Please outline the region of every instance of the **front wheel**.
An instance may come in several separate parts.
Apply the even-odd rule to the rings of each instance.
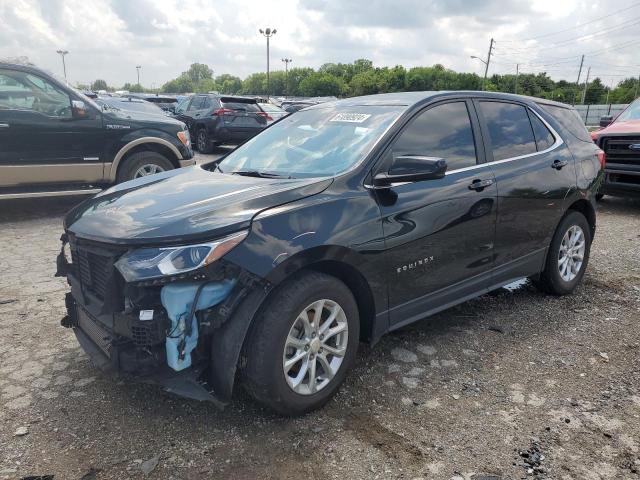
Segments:
[[[553,237],[547,256],[545,267],[538,280],[534,280],[534,284],[543,291],[557,295],[563,295],[571,293],[583,278],[588,262],[591,243],[591,232],[590,227],[584,215],[576,211],[571,211],[561,221]]]
[[[135,179],[145,176],[171,170],[175,167],[166,157],[159,153],[150,151],[144,151],[133,154],[125,159],[118,169],[117,176],[117,183]]]
[[[244,369],[244,384],[249,393],[261,403],[284,415],[294,416],[303,414],[321,407],[334,395],[354,362],[359,341],[359,316],[356,302],[349,290],[340,280],[331,276],[315,272],[307,272],[287,281],[269,298],[256,319],[245,349],[246,365]]]

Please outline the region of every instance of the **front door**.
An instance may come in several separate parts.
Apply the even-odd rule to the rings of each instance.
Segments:
[[[375,190],[382,216],[385,241],[391,328],[401,326],[477,293],[489,285],[489,272],[492,267],[496,212],[496,187],[492,171],[483,163],[484,157],[478,121],[472,102],[467,100],[455,100],[429,107],[413,117],[395,139],[384,155],[380,166],[373,173],[386,172],[397,157],[403,155],[416,155],[442,158],[447,161],[447,174],[441,179],[394,185],[390,188]]]
[[[542,270],[547,247],[565,210],[564,202],[576,184],[576,172],[573,156],[557,133],[536,113],[527,106],[516,102],[477,100],[476,104],[485,134],[488,160],[496,179],[498,191],[498,208],[496,229],[494,285],[498,285],[518,278],[536,274]]]
[[[93,183],[103,180],[102,139],[102,123],[100,113],[87,106],[87,114],[82,118],[74,118],[72,110],[72,98],[68,93],[44,78],[19,70],[1,69],[0,74],[0,120],[3,144],[0,160],[0,187],[22,187],[43,184]]]

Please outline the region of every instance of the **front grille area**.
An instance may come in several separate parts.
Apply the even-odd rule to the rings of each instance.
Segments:
[[[101,246],[87,245],[72,238],[70,240],[70,247],[72,259],[72,266],[74,275],[80,282],[83,288],[92,294],[100,300],[105,300],[115,280],[115,269],[114,265],[115,261],[122,252],[119,250],[105,248]]]
[[[615,137],[604,137],[601,141],[601,148],[606,154],[607,166],[614,168],[617,166],[623,167],[640,168],[640,136],[617,136]],[[638,144],[638,148],[632,148],[630,147]]]

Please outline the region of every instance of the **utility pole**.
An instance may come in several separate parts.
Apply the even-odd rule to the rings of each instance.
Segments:
[[[136,65],[137,75],[137,85],[140,86],[140,69],[143,67],[139,65],[137,67]]]
[[[609,97],[610,93],[613,88],[614,79],[613,81],[613,78],[610,82],[610,86],[607,92],[607,94],[605,104],[609,104]]]
[[[263,29],[259,29],[259,31],[262,35],[266,37],[267,43],[267,98],[269,98],[270,90],[270,51],[269,53],[270,45],[270,38],[277,33],[277,29],[273,29],[269,28]]]
[[[589,66],[587,73],[584,90],[583,89],[582,102],[580,102],[584,105],[586,97],[587,87],[588,89],[588,84],[590,73],[590,68]]]
[[[64,74],[65,82],[67,82],[66,68],[65,59],[65,54],[66,56],[69,52],[66,50],[57,50],[56,53],[60,54],[62,59],[63,69]]]
[[[482,85],[482,89],[484,92],[485,88],[485,85],[488,72],[494,41],[493,37],[492,39],[491,37],[490,43],[489,52],[488,50],[487,60],[485,63],[485,70]]]
[[[579,68],[578,77],[576,83],[577,91],[578,93],[579,89],[579,82],[583,66],[584,58],[584,53],[581,58],[580,66]],[[574,104],[576,100],[576,99],[574,96]],[[577,97],[577,92],[576,94]]]
[[[282,61],[283,62],[285,63],[285,95],[289,94],[288,93],[288,64],[293,61],[292,60],[291,58],[283,58]]]
[[[518,83],[519,69],[519,64],[516,64],[516,69],[515,86],[515,92],[513,93],[517,94]]]
[[[638,82],[636,83],[634,95],[634,99],[638,97],[638,88],[640,84],[640,73],[638,76]]]

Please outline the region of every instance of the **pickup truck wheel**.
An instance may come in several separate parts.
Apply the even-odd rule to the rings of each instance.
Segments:
[[[174,168],[173,164],[164,156],[161,153],[144,151],[136,153],[126,158],[120,166],[117,175],[117,183],[135,179],[140,177],[170,170]]]
[[[591,243],[591,231],[588,223],[584,215],[576,211],[571,211],[561,221],[553,237],[547,256],[545,268],[538,279],[532,281],[538,288],[548,293],[559,295],[571,294],[583,278],[588,262]]]
[[[283,415],[297,416],[321,407],[334,395],[354,362],[359,341],[359,316],[356,302],[348,288],[339,280],[331,276],[314,272],[307,272],[286,282],[269,298],[256,319],[245,349],[246,365],[243,372],[245,388],[256,400]]]
[[[209,137],[205,128],[200,128],[197,133],[196,141],[198,150],[201,153],[212,153],[214,146]]]

